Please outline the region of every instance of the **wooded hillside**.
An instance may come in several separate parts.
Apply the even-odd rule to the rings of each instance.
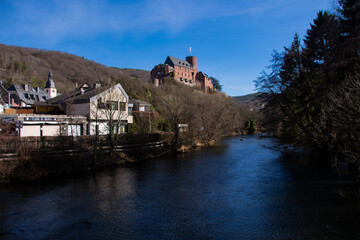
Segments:
[[[152,114],[134,113],[135,122],[131,127],[131,132],[142,133],[161,131],[170,131],[179,132],[178,125],[188,125],[186,132],[179,141],[188,145],[193,145],[195,140],[206,145],[223,136],[243,132],[245,121],[257,119],[257,112],[251,111],[245,106],[240,106],[234,102],[234,99],[221,92],[215,92],[211,94],[204,93],[200,88],[190,87],[174,81],[170,78],[165,80],[159,88],[149,82],[150,75],[149,71],[108,67],[72,54],[28,48],[0,45],[0,77],[6,87],[14,84],[31,83],[32,87],[38,86],[43,88],[46,82],[49,69],[52,69],[55,84],[59,92],[66,92],[85,82],[92,84],[96,82],[106,85],[120,83],[130,97],[151,103]]]
[[[87,82],[90,84],[97,82],[104,84],[109,84],[117,82],[127,85],[126,83],[133,80],[137,80],[145,82],[149,79],[150,74],[148,71],[132,69],[124,69],[108,67],[87,59],[67,53],[29,48],[9,46],[0,43],[0,79],[3,80],[5,86],[8,87],[13,84],[31,83],[34,87],[38,86],[44,88],[48,73],[51,68],[54,78],[54,80],[59,92],[64,92],[74,88],[78,85]]]

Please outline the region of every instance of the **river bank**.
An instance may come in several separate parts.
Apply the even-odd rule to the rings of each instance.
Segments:
[[[74,138],[66,137],[55,137],[39,138],[35,137],[23,138],[0,139],[1,148],[0,155],[0,182],[33,181],[40,180],[41,178],[59,176],[63,175],[89,171],[97,171],[106,168],[118,166],[123,166],[139,160],[160,157],[174,152],[174,134],[170,133],[156,133],[152,134],[128,134],[121,136],[111,149],[110,145],[106,138],[96,138],[87,136]]]

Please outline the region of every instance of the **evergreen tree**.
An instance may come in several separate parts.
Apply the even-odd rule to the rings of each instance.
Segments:
[[[343,53],[342,58],[346,67],[345,71],[347,70],[352,72],[355,65],[359,64],[360,48],[360,0],[339,0],[339,7],[338,11],[340,15],[341,29],[342,44],[341,49]]]
[[[297,33],[294,37],[292,44],[281,53],[274,52],[269,73],[264,70],[255,82],[257,90],[264,92],[261,97],[267,104],[264,110],[265,122],[279,128],[281,137],[286,142],[298,145],[304,145],[320,151],[324,150],[332,155],[335,163],[340,155],[343,160],[354,161],[359,157],[358,145],[360,134],[358,116],[359,77],[360,49],[359,27],[360,17],[360,0],[339,0],[338,16],[325,11],[320,11],[308,30],[304,40],[304,46],[302,46]],[[250,129],[250,121],[246,126]],[[359,167],[360,161],[356,160]]]

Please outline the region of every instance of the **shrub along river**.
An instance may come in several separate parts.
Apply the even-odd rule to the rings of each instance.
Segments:
[[[83,175],[33,184],[0,185],[0,239],[360,239],[359,199],[357,193],[359,185],[354,181],[337,178],[332,170],[305,158],[296,160],[283,158],[280,153],[269,149],[277,144],[277,139],[248,136],[241,142],[238,137],[226,138],[218,145],[177,156],[145,161],[130,168],[119,168],[99,172],[93,175]]]

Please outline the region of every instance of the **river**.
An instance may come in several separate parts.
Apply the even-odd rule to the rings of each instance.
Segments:
[[[356,195],[359,186],[355,182],[334,177],[334,172],[306,159],[298,160],[283,158],[280,153],[269,149],[277,144],[277,139],[255,136],[246,136],[242,142],[236,137],[227,138],[217,145],[177,156],[145,161],[130,168],[117,168],[96,173],[45,181],[35,184],[0,185],[0,239],[360,239],[360,221]]]

